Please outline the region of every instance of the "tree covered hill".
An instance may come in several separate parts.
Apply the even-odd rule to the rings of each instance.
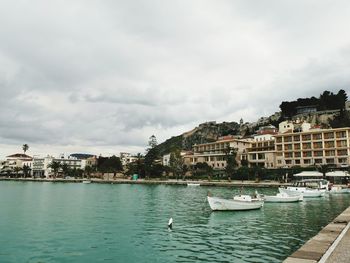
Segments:
[[[299,98],[295,101],[283,101],[280,106],[281,112],[283,117],[287,117],[288,118],[292,117],[297,114],[298,107],[313,106],[317,108],[317,111],[334,110],[340,110],[345,108],[345,103],[347,100],[347,93],[343,90],[339,90],[339,91],[336,95],[329,91],[325,91],[321,94],[320,94],[318,98],[314,97],[308,98]]]

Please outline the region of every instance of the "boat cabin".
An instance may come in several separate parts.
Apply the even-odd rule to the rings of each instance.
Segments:
[[[329,181],[328,181],[324,179],[307,179],[303,180],[297,181],[292,185],[295,187],[303,187],[317,189],[328,189]]]

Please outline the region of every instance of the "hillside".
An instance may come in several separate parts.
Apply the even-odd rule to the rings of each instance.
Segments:
[[[298,99],[294,101],[283,101],[280,106],[281,111],[275,113],[268,117],[261,117],[255,122],[250,123],[224,122],[223,123],[209,122],[203,123],[196,127],[192,130],[177,136],[171,138],[156,146],[158,152],[162,155],[169,153],[175,149],[192,150],[192,145],[216,141],[220,137],[228,135],[233,135],[248,136],[254,134],[260,127],[272,124],[277,127],[280,122],[284,120],[297,120],[309,122],[312,125],[318,125],[325,128],[333,127],[334,128],[350,126],[350,113],[344,109],[347,102],[347,95],[344,90],[340,90],[336,95],[329,91],[325,91],[317,98],[315,97]]]
[[[240,125],[235,122],[225,122],[221,123],[211,122],[207,122],[202,124],[190,131],[178,136],[173,137],[158,145],[156,147],[160,154],[163,155],[169,153],[175,149],[192,150],[192,146],[195,144],[210,142],[216,141],[219,137],[229,135],[240,135]]]

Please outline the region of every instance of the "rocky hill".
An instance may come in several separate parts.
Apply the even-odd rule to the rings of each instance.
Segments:
[[[207,122],[201,124],[197,127],[190,131],[178,136],[173,137],[158,145],[156,147],[161,156],[162,155],[166,154],[176,149],[188,150],[192,150],[193,145],[196,144],[216,141],[219,137],[229,135],[241,135],[241,125],[235,122],[225,122],[221,123],[211,122]]]

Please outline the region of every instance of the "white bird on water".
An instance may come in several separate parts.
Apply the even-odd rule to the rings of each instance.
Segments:
[[[168,224],[168,229],[171,230],[172,230],[173,220],[173,218],[170,218]]]

